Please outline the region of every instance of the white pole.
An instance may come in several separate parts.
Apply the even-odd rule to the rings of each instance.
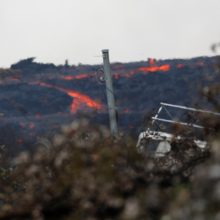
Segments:
[[[109,116],[110,126],[111,134],[116,136],[118,133],[118,129],[116,115],[116,111],[114,95],[113,87],[112,82],[110,66],[109,55],[109,51],[105,49],[106,50],[102,50],[103,59],[104,69],[105,78],[106,86],[106,90],[108,106]]]

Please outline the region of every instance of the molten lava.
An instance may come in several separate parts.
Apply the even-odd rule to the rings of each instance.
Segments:
[[[73,98],[73,100],[70,106],[70,111],[71,113],[75,113],[80,107],[83,103],[84,104],[89,107],[96,110],[100,110],[102,109],[102,105],[100,103],[93,100],[89,97],[78,92],[68,89],[63,88],[46,83],[42,82],[35,82],[37,83],[32,83],[32,84],[55,89],[65,93],[69,96]]]
[[[156,66],[145,67],[141,67],[137,70],[144,72],[158,72],[159,71],[166,72],[170,70],[170,65],[166,64],[168,65]]]
[[[140,67],[134,70],[131,70],[125,73],[114,73],[112,74],[113,78],[117,80],[118,79],[125,77],[125,78],[129,78],[136,74],[137,73],[142,72],[146,73],[153,72],[166,72],[170,70],[170,66],[169,64],[161,65],[160,66],[156,65],[156,60],[152,58],[149,58],[148,61],[148,66],[144,67]],[[61,79],[69,81],[74,80],[78,80],[85,79],[90,77],[94,77],[97,75],[94,73],[89,73],[91,74],[84,73],[80,73],[82,74],[74,75],[69,75],[61,76]],[[117,69],[122,70],[123,65],[118,65],[120,66],[117,66],[113,69]],[[74,106],[77,106],[76,102]],[[177,69],[179,67],[178,65]]]
[[[81,94],[78,92],[66,89],[56,88],[59,89],[61,91],[62,91],[68,94],[69,96],[74,98],[73,103],[71,105],[71,112],[76,112],[80,104],[83,103],[87,105],[89,107],[93,109],[100,110],[102,109],[102,105],[101,104],[97,102],[92,100],[92,99],[85,95]]]
[[[84,79],[89,77],[92,75],[86,74],[81,74],[77,75],[70,75],[62,76],[61,78],[68,81],[76,79],[79,80],[80,79]]]
[[[150,66],[154,66],[155,64],[155,62],[153,58],[149,58],[148,62]]]
[[[72,113],[76,113],[77,111],[80,107],[81,103],[79,99],[73,99],[73,100],[70,106],[70,112]]]
[[[149,58],[148,62],[149,66],[145,67],[142,67],[138,68],[139,71],[147,73],[150,72],[157,72],[159,71],[166,72],[170,70],[170,65],[168,64],[163,65],[159,66],[157,66],[154,59],[153,58]]]

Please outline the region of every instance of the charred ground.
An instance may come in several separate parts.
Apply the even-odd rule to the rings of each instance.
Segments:
[[[0,137],[2,145],[6,145],[10,149],[15,143],[19,150],[25,148],[36,141],[36,137],[49,136],[59,130],[60,125],[67,123],[83,114],[91,118],[92,121],[98,124],[108,125],[108,118],[105,91],[105,85],[99,81],[99,69],[102,67],[98,65],[82,65],[74,66],[36,63],[33,58],[29,58],[12,65],[10,69],[6,70],[1,69],[0,93],[1,133]],[[149,59],[145,61],[129,63],[115,63],[111,66],[118,113],[119,126],[121,130],[136,134],[145,126],[144,120],[146,116],[157,108],[160,102],[166,102],[190,106],[197,104],[208,109],[209,105],[201,96],[202,89],[211,84],[216,80],[218,76],[215,70],[219,57],[200,57],[198,58],[184,60],[180,59],[172,60],[159,60]]]

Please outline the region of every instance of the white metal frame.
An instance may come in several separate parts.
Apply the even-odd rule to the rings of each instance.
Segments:
[[[179,105],[175,105],[162,102],[159,104],[161,105],[158,111],[154,117],[152,117],[152,124],[156,123],[155,122],[155,121],[159,121],[167,123],[177,124],[185,126],[193,127],[195,128],[204,129],[205,127],[201,125],[190,123],[183,122],[179,121],[165,119],[163,118],[159,118],[159,115],[163,109],[165,109],[168,115],[172,118],[171,114],[169,112],[166,107],[170,107],[190,111],[201,113],[214,115],[216,116],[220,116],[220,113],[218,113],[210,111],[200,109],[192,108],[184,106]]]
[[[157,122],[161,122],[180,125],[197,129],[204,129],[205,127],[201,125],[192,123],[183,122],[175,120],[173,120],[173,117],[166,107],[168,107],[180,109],[188,111],[214,115],[215,116],[220,116],[220,113],[199,109],[178,105],[169,104],[167,103],[161,102],[158,110],[155,116],[151,118],[152,120],[152,125],[153,125]],[[164,141],[170,143],[175,139],[176,140],[183,140],[184,138],[180,136],[175,137],[174,135],[166,132],[158,131],[153,131],[148,128],[146,131],[140,133],[137,144],[137,148],[140,149],[143,147],[142,144],[142,140],[147,139],[158,141]],[[202,149],[206,148],[207,146],[207,142],[196,139],[191,140],[198,147]],[[165,110],[167,114],[171,119],[161,118],[159,117],[163,109]],[[163,152],[155,152],[160,154],[158,155],[163,155],[167,153],[167,149]]]

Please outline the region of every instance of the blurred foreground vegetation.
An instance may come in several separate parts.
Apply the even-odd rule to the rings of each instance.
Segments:
[[[87,120],[81,120],[62,127],[62,132],[54,137],[51,144],[42,144],[34,154],[22,153],[12,162],[6,159],[2,152],[0,176],[0,219],[125,219],[160,219],[164,220],[175,219],[220,219],[220,152],[218,131],[212,134],[210,151],[202,152],[188,143],[179,144],[177,150],[171,152],[164,158],[153,159],[137,153],[134,140],[123,137],[116,139],[111,138],[107,129],[103,127],[91,127]]]

